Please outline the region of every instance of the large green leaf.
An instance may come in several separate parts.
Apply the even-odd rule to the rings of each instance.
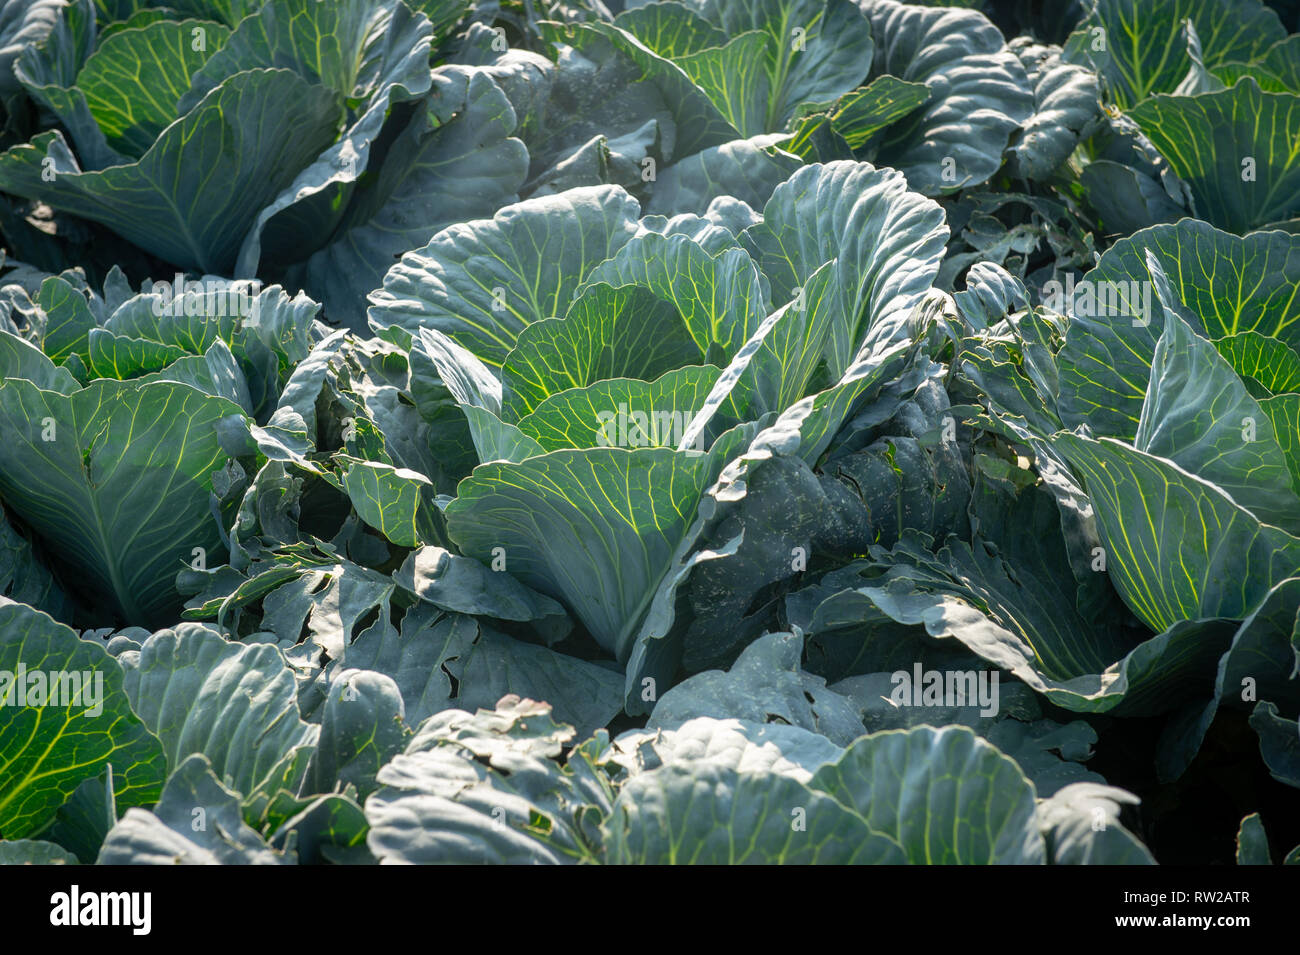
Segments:
[[[843,161],[805,167],[776,189],[764,209],[764,221],[744,231],[743,241],[771,283],[773,304],[789,303],[818,268],[834,259],[833,276],[848,317],[827,356],[832,376],[837,380],[852,360],[868,330],[887,323],[900,334],[902,321],[935,281],[948,233],[941,207],[909,189],[903,176],[893,169],[876,169],[869,164]]]
[[[307,770],[305,782],[306,792],[327,793],[347,785],[354,786],[362,799],[376,788],[375,777],[381,767],[403,749],[410,733],[404,720],[403,698],[396,683],[387,675],[364,670],[348,669],[337,675],[328,690],[322,710],[320,735]]]
[[[1035,104],[1034,113],[1022,126],[1020,135],[1013,139],[1009,152],[1014,171],[1025,178],[1035,179],[1045,178],[1057,169],[1075,149],[1081,137],[1102,116],[1097,75],[1087,68],[1064,61],[1060,47],[1040,45],[1024,37],[1011,41],[1010,48],[1019,58],[1026,71],[1034,92]]]
[[[442,331],[491,366],[499,367],[526,325],[564,314],[587,272],[621,248],[635,234],[639,204],[618,187],[591,187],[524,202],[501,209],[491,220],[479,220],[443,230],[419,251],[407,253],[385,276],[383,288],[371,295],[370,324],[378,333],[405,341],[424,326]]]
[[[64,5],[63,0],[7,0],[0,8],[0,95],[8,96],[21,90],[21,82],[13,73],[14,65],[25,49],[40,43],[48,37],[60,19],[60,10]]]
[[[124,690],[135,712],[163,743],[170,771],[177,774],[187,761],[199,755],[221,781],[246,798],[275,778],[297,757],[297,751],[308,751],[320,729],[299,720],[295,674],[275,645],[228,643],[215,628],[192,623],[154,633],[138,651],[129,651],[118,657],[126,671]]]
[[[1300,238],[1279,232],[1257,232],[1241,238],[1194,219],[1152,227],[1116,242],[1076,286],[1066,285],[1047,290],[1072,317],[1057,361],[1060,374],[1059,412],[1064,425],[1073,428],[1085,423],[1098,435],[1133,441],[1150,380],[1152,355],[1163,329],[1164,311],[1156,300],[1146,257],[1150,251],[1169,279],[1176,302],[1169,302],[1197,333],[1213,342],[1238,374],[1291,391],[1292,375],[1300,375],[1300,356],[1294,369],[1288,372],[1289,355],[1300,355]],[[1259,370],[1271,360],[1277,367],[1271,372]],[[1267,344],[1271,341],[1286,346],[1289,352]]]
[[[571,388],[582,388],[599,381],[623,377],[650,381],[679,367],[700,364],[705,356],[676,308],[647,289],[636,286],[613,287],[602,284],[591,286],[578,297],[564,317],[534,322],[521,331],[502,368],[504,414],[514,421],[535,410],[545,398]]]
[[[652,382],[621,378],[597,382],[587,387],[570,389],[550,396],[517,423],[520,431],[536,441],[543,451],[598,447],[678,447],[684,439],[686,428],[703,405],[718,377],[719,369],[712,366],[687,366],[666,373]]]
[[[7,378],[26,379],[40,389],[68,395],[78,389],[78,383],[66,368],[56,365],[38,348],[24,339],[0,329],[0,381]]]
[[[1106,550],[1108,572],[1117,590],[1136,615],[1158,632],[1183,621],[1213,618],[1242,619],[1254,610],[1274,585],[1300,570],[1300,540],[1277,528],[1263,523],[1213,485],[1181,469],[1175,463],[1140,451],[1107,437],[1098,440],[1062,432],[1052,440],[1083,479],[1097,514],[1098,530]]]
[[[261,217],[268,222],[268,240],[277,242],[267,253],[280,261],[295,261],[286,271],[286,281],[297,283],[317,298],[330,303],[333,317],[355,330],[364,330],[368,294],[383,283],[385,269],[398,257],[421,246],[450,224],[489,216],[515,200],[527,170],[527,149],[515,136],[517,117],[504,93],[486,72],[447,66],[434,71],[432,91],[388,147],[381,167],[358,179],[333,228],[313,234],[294,200],[300,187],[318,191],[321,197],[333,196],[337,187],[322,188],[351,176],[359,165],[351,155],[353,137],[346,136],[299,177]],[[252,274],[259,251],[253,232],[241,248],[240,274]],[[301,263],[304,233],[328,237],[329,242]],[[382,119],[382,103],[371,109]],[[287,212],[271,218],[283,206]]]
[[[679,159],[742,137],[736,128],[680,66],[657,54],[633,35],[615,25],[595,20],[580,23],[542,23],[543,38],[552,43],[571,46],[586,57],[598,62],[612,59],[626,61],[632,68],[630,77],[640,84],[649,84],[662,98],[663,108],[672,124],[671,138],[665,152],[667,158]]]
[[[633,238],[623,248],[588,274],[585,285],[605,284],[614,287],[635,286],[647,289],[676,308],[697,348],[718,365],[730,360],[757,327],[768,310],[767,290],[755,264],[743,249],[731,247],[716,255],[710,255],[700,243],[687,236],[647,232]]]
[[[738,126],[747,135],[780,130],[802,103],[830,101],[860,85],[870,68],[873,48],[871,24],[852,0],[755,0],[746,4],[729,0],[690,0],[690,5],[736,40],[754,30],[766,41],[754,59],[766,75],[764,112],[758,117],[761,128]]]
[[[147,624],[173,619],[180,600],[174,585],[176,573],[199,555],[215,555],[223,544],[210,505],[214,474],[228,459],[219,443],[217,425],[222,418],[243,413],[237,406],[184,385],[161,381],[143,384],[102,381],[67,396],[41,390],[23,379],[0,381],[0,434],[8,450],[0,463],[0,488],[8,505],[55,548],[60,559],[79,574],[79,584],[105,606],[132,623]]]
[[[406,5],[388,0],[341,0],[326,4],[302,0],[267,0],[254,15],[241,20],[223,47],[199,70],[178,111],[186,112],[226,79],[240,72],[265,68],[290,68],[313,84],[329,87],[341,96],[358,103],[353,108],[365,113],[376,103],[387,102],[395,86],[404,87],[407,98],[428,88],[427,62],[434,29],[422,15],[412,16]]]
[[[846,746],[863,733],[863,724],[849,700],[827,689],[824,680],[800,669],[803,639],[787,632],[763,636],[745,649],[727,673],[715,670],[696,674],[666,692],[656,703],[648,728],[673,729],[696,717],[735,718],[756,723],[776,723],[797,726],[819,733],[838,745]]]
[[[77,86],[77,77],[93,50],[97,39],[96,14],[92,0],[73,0],[67,3],[60,2],[57,18],[43,40],[20,51],[13,65],[13,74],[32,99],[58,117],[71,135],[85,169],[101,169],[126,160],[110,147],[91,113],[84,94]]]
[[[366,801],[365,812],[370,825],[368,844],[380,861],[406,863],[515,863],[546,864],[594,860],[592,811],[597,819],[609,813],[610,787],[597,767],[591,745],[571,750],[562,770],[554,760],[574,733],[571,726],[554,723],[549,706],[507,695],[493,710],[481,709],[474,714],[452,709],[427,720],[407,749],[379,772],[382,788]]]
[[[1038,819],[1053,865],[1155,865],[1155,859],[1142,843],[1119,822],[1121,804],[1138,804],[1138,798],[1123,790],[1093,783],[1078,783],[1064,788],[1039,804],[1037,811]]]
[[[699,213],[718,197],[732,197],[760,209],[777,186],[801,165],[798,157],[784,150],[782,134],[768,134],[721,144],[685,157],[660,171],[646,211],[657,214]]]
[[[866,85],[846,94],[831,104],[810,104],[803,109],[811,112],[796,124],[792,120],[793,131],[788,141],[782,144],[789,151],[805,157],[816,156],[823,159],[846,158],[849,151],[865,149],[872,142],[875,134],[914,111],[929,100],[932,94],[926,83],[904,81],[888,74],[881,74]]]
[[[149,804],[158,797],[165,774],[162,747],[127,704],[121,667],[98,644],[79,639],[74,631],[36,610],[0,596],[0,766],[0,835],[13,840],[41,831],[82,782],[102,773],[106,766],[113,765],[114,797],[122,807]]]
[[[875,48],[872,76],[889,73],[903,80],[928,84],[932,98],[921,108],[883,134],[875,158],[904,172],[911,187],[929,196],[948,193],[987,181],[999,168],[1011,136],[1034,112],[1034,95],[1019,58],[1006,48],[1001,32],[978,11],[915,6],[884,0],[864,1],[863,7],[870,19]]]
[[[1248,61],[1286,35],[1276,15],[1259,0],[1100,0],[1078,28],[1080,58],[1096,68],[1109,98],[1123,109],[1131,108],[1156,93],[1172,93],[1194,67],[1183,22],[1190,18],[1199,37],[1207,68],[1232,60]]]
[[[1189,188],[1199,216],[1221,228],[1242,234],[1295,216],[1300,210],[1300,154],[1294,146],[1300,138],[1300,94],[1263,92],[1254,78],[1246,77],[1230,89],[1193,96],[1157,95],[1133,108],[1132,117]]]
[[[1042,864],[1046,852],[1035,822],[1035,789],[1014,762],[965,727],[932,728],[923,726],[907,731],[891,731],[864,737],[848,748],[840,759],[819,769],[809,786],[827,793],[865,818],[874,831],[883,833],[901,845],[910,864]]]
[[[60,620],[72,619],[73,607],[69,598],[47,567],[37,556],[31,541],[17,531],[4,516],[0,513],[0,595],[43,611]]]
[[[106,865],[218,865],[283,864],[294,860],[271,850],[259,834],[247,825],[242,817],[239,795],[222,784],[203,754],[195,753],[184,760],[171,775],[157,805],[150,811],[131,808],[106,837],[97,862]]]
[[[1169,460],[1217,487],[1262,521],[1294,532],[1300,529],[1300,500],[1291,488],[1291,473],[1271,421],[1229,365],[1212,344],[1194,333],[1177,313],[1165,305],[1164,330],[1155,348],[1150,383],[1134,443],[1137,450]],[[1162,301],[1168,293],[1163,272],[1151,257],[1152,271]]]
[[[106,225],[140,247],[171,262],[208,273],[230,273],[240,245],[259,212],[335,138],[342,115],[341,99],[333,91],[308,83],[290,70],[260,69],[237,74],[210,92],[194,109],[166,128],[139,161],[92,171],[83,171],[58,130],[41,134],[29,145],[16,147],[0,156],[0,188]]]
[[[136,29],[121,30],[106,38],[91,55],[77,78],[76,88],[81,91],[93,117],[112,148],[133,159],[143,156],[166,127],[189,109],[177,108],[195,75],[226,40],[230,30],[217,22],[160,20]]]
[[[639,624],[678,547],[693,522],[700,496],[721,465],[713,454],[657,448],[596,448],[547,453],[518,464],[493,463],[481,466],[459,486],[457,499],[447,507],[449,535],[465,553],[490,563],[495,556],[505,558],[505,568],[528,585],[563,601],[605,649],[626,662]]]
[[[622,788],[604,833],[610,861],[616,864],[674,865],[679,864],[724,865],[733,864],[901,864],[906,858],[896,841],[833,798],[787,775],[736,771],[720,765],[698,762],[687,765],[670,765],[634,777]]]

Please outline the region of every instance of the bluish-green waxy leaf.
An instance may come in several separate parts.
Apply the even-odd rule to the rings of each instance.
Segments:
[[[187,112],[220,83],[239,72],[267,68],[290,68],[313,84],[331,88],[342,97],[358,102],[357,112],[366,112],[370,106],[392,95],[392,87],[402,86],[407,98],[428,89],[427,60],[433,32],[428,20],[389,0],[346,0],[325,4],[302,0],[267,0],[254,17],[242,19],[218,54],[212,55],[181,102],[179,112]]]
[[[419,251],[407,253],[385,276],[383,288],[371,295],[370,324],[380,335],[413,337],[422,326],[442,331],[491,367],[500,367],[523,329],[530,324],[564,314],[587,273],[622,247],[636,233],[638,203],[618,187],[591,187],[504,207],[491,219],[447,227]]]
[[[755,723],[775,723],[798,726],[823,735],[836,744],[845,747],[863,733],[863,724],[849,700],[826,688],[824,680],[799,669],[804,640],[787,632],[766,635],[748,646],[726,674],[716,670],[696,674],[665,692],[656,704],[648,728],[674,729],[695,717],[734,718]]]
[[[114,783],[110,765],[101,776],[84,780],[67,801],[56,811],[54,821],[46,831],[47,836],[70,851],[84,864],[94,864],[106,835],[119,820],[120,815],[113,790]],[[125,637],[120,645],[130,644],[133,649],[139,647]]]
[[[789,151],[808,158],[816,157],[825,160],[849,157],[821,155],[827,134],[839,151],[856,151],[866,148],[876,134],[914,111],[930,99],[931,93],[926,83],[906,81],[883,73],[866,85],[844,95],[830,104],[810,104],[803,109],[812,111],[809,116],[791,121],[792,135],[782,146]]]
[[[0,188],[106,225],[140,247],[173,263],[209,273],[227,273],[233,268],[240,245],[259,212],[336,137],[343,109],[336,93],[308,83],[289,70],[267,69],[236,74],[209,93],[194,109],[166,128],[140,160],[95,171],[83,171],[58,131],[42,133],[29,145],[15,147],[0,156]]]
[[[549,761],[531,759],[514,766],[508,778],[495,774],[448,749],[402,754],[382,769],[379,780],[384,786],[364,804],[369,828],[367,847],[384,864],[562,864],[566,857],[548,845],[546,837],[555,821],[543,815],[533,796],[565,799],[569,794],[564,775]]]
[[[38,611],[0,596],[0,836],[14,840],[42,831],[82,782],[102,773],[107,765],[114,765],[114,797],[122,807],[148,804],[158,797],[165,774],[162,747],[128,705],[124,694],[122,668],[99,645],[79,639],[76,632]]]
[[[1253,78],[1246,77],[1231,89],[1194,96],[1157,95],[1133,108],[1132,117],[1189,188],[1199,216],[1222,229],[1242,234],[1295,216],[1300,209],[1300,157],[1294,146],[1300,135],[1300,94],[1263,92]]]
[[[273,848],[281,849],[292,839],[300,864],[374,864],[374,859],[364,845],[368,827],[361,805],[348,795],[325,795],[308,801],[281,794],[282,805],[302,808],[278,825],[270,841]]]
[[[656,2],[627,8],[614,17],[614,25],[633,35],[643,44],[660,56],[670,59],[725,45],[728,39],[727,31],[711,23],[700,14],[682,2]]]
[[[550,43],[570,46],[589,59],[602,61],[614,58],[628,62],[634,69],[637,82],[651,85],[660,96],[673,127],[672,140],[664,151],[668,158],[682,158],[742,137],[736,128],[700,88],[695,85],[685,71],[670,60],[657,54],[634,36],[615,25],[596,20],[580,23],[542,23],[541,28],[543,39]]]
[[[461,707],[489,708],[507,695],[546,700],[551,704],[558,719],[572,724],[584,737],[606,725],[622,710],[624,682],[623,671],[573,657],[536,644],[513,639],[483,627],[474,646],[455,660],[448,661],[447,669],[459,682],[459,691],[452,702]]]
[[[1047,798],[1064,787],[1079,782],[1105,783],[1103,778],[1082,765],[1092,756],[1098,733],[1086,722],[1080,719],[1064,724],[1041,718],[1042,710],[1034,691],[1021,683],[999,683],[995,692],[989,680],[985,679],[982,698],[978,675],[975,684],[954,681],[955,697],[937,705],[916,704],[918,686],[924,701],[925,676],[916,679],[915,669],[853,676],[832,684],[832,690],[848,698],[862,715],[862,720],[869,733],[927,725],[934,726],[965,725],[1013,759],[1035,786],[1039,798]]]
[[[297,281],[318,299],[329,302],[340,322],[355,330],[364,330],[368,294],[383,284],[384,273],[399,256],[418,248],[450,224],[490,216],[505,204],[515,202],[527,170],[527,149],[513,135],[518,121],[507,97],[486,72],[447,66],[434,71],[432,91],[389,147],[377,174],[360,177],[327,245],[285,270],[287,280]],[[351,141],[346,138],[301,175],[306,185],[350,176],[356,164],[348,151]],[[273,219],[267,231],[278,233],[286,250],[277,253],[283,259],[301,254],[301,233],[294,226],[298,206],[290,206],[283,220]],[[241,252],[241,271],[251,271],[255,248],[249,239]],[[283,203],[296,193],[292,185],[280,198]],[[382,103],[372,109],[382,117]]]
[[[7,505],[27,522],[79,576],[83,589],[130,623],[147,624],[170,620],[181,602],[174,585],[176,573],[200,554],[216,555],[223,544],[209,507],[213,476],[228,460],[218,440],[217,423],[226,416],[243,414],[237,406],[174,382],[131,383],[99,382],[67,396],[43,390],[20,378],[0,382],[0,430],[7,452],[0,461],[0,487]]]
[[[1173,223],[1190,214],[1183,198],[1175,199],[1157,178],[1125,163],[1098,158],[1083,168],[1079,176],[1079,183],[1087,202],[1096,213],[1099,223],[1108,234],[1128,235],[1160,223]]]
[[[411,553],[394,576],[398,584],[427,603],[449,612],[483,616],[504,620],[527,622],[549,617],[564,618],[564,611],[554,601],[523,586],[509,574],[493,569],[471,558],[453,554],[437,546],[424,546]]]
[[[1300,539],[1257,519],[1217,487],[1181,469],[1169,460],[1149,455],[1107,437],[1097,440],[1062,432],[1052,441],[1083,479],[1093,505],[1112,583],[1137,616],[1158,632],[1190,620],[1244,618],[1258,607],[1271,588],[1300,569]]]
[[[1271,422],[1273,431],[1284,454],[1291,474],[1292,489],[1300,495],[1300,393],[1287,393],[1273,396],[1260,401],[1260,406]]]
[[[46,40],[59,22],[61,10],[65,6],[63,0],[7,0],[0,9],[0,95],[8,96],[22,90],[21,81],[14,75],[13,68],[25,49],[39,45]]]
[[[870,70],[873,46],[871,25],[858,5],[850,0],[755,0],[749,3],[737,3],[726,0],[692,0],[688,3],[732,38],[730,46],[753,31],[765,41],[758,49],[744,51],[763,71],[761,111],[746,125],[732,121],[747,136],[781,129],[802,103],[830,101],[862,84]],[[682,65],[694,76],[691,66]],[[694,53],[697,58],[708,53]]]
[[[46,315],[40,345],[45,354],[56,363],[61,363],[74,353],[82,353],[86,349],[89,333],[97,324],[85,294],[62,276],[51,276],[43,281],[34,301]]]
[[[628,378],[651,381],[674,369],[703,363],[704,355],[676,307],[649,290],[636,286],[613,287],[601,284],[583,290],[563,318],[544,319],[523,329],[502,367],[503,409],[506,419],[516,421],[535,410],[546,398],[571,388],[583,388],[602,380]]]
[[[1133,441],[1151,376],[1151,361],[1164,324],[1164,311],[1156,299],[1146,256],[1150,251],[1169,278],[1176,301],[1170,303],[1198,334],[1212,341],[1240,376],[1258,374],[1259,362],[1236,336],[1252,333],[1283,343],[1294,353],[1300,353],[1300,238],[1279,232],[1257,232],[1241,238],[1201,222],[1185,220],[1175,224],[1155,226],[1118,241],[1076,286],[1058,284],[1047,289],[1048,304],[1072,316],[1057,361],[1060,373],[1059,409],[1063,423],[1070,429],[1086,423],[1096,435]]]
[[[1017,55],[1025,69],[1034,92],[1034,113],[1023,125],[1019,136],[1014,138],[1009,148],[1012,169],[1021,176],[1030,179],[1042,179],[1054,172],[1072,154],[1082,135],[1101,118],[1100,91],[1096,74],[1090,70],[1065,60],[1059,47],[1037,44],[1026,38],[1018,38],[1009,44],[1009,49]]]
[[[139,380],[142,384],[151,381],[171,381],[188,385],[206,394],[225,399],[239,406],[252,418],[256,410],[249,392],[249,385],[243,372],[225,341],[217,338],[202,356],[187,355],[172,362],[159,371],[141,376]]]
[[[1281,715],[1276,705],[1265,700],[1256,706],[1249,719],[1250,725],[1258,733],[1260,753],[1274,779],[1287,785],[1300,788],[1300,723]]]
[[[698,213],[707,208],[714,199],[724,196],[738,199],[755,208],[762,208],[774,189],[801,165],[799,158],[785,149],[783,134],[766,134],[761,136],[727,142],[683,158],[660,170],[646,212],[656,214]]]
[[[126,671],[124,693],[147,727],[162,741],[173,780],[187,761],[201,755],[203,763],[225,784],[246,798],[284,771],[284,766],[296,758],[295,750],[308,751],[318,735],[318,728],[299,720],[294,672],[275,645],[228,643],[215,628],[189,623],[155,633],[138,651],[128,651],[117,658]]]
[[[584,388],[575,388],[549,396],[517,423],[519,430],[533,439],[546,451],[601,447],[679,447],[685,438],[688,427],[704,404],[721,372],[715,366],[685,366],[666,373],[652,382],[623,378],[601,381]]]
[[[331,792],[345,785],[354,785],[362,799],[376,788],[375,777],[380,768],[403,749],[410,734],[405,722],[403,699],[396,683],[386,675],[366,670],[348,669],[338,674],[330,684],[322,710],[320,735],[307,770],[306,791],[317,793]]]
[[[1287,459],[1278,443],[1271,421],[1214,345],[1194,333],[1185,321],[1167,304],[1169,289],[1163,272],[1153,257],[1149,258],[1158,296],[1165,310],[1164,329],[1155,349],[1150,383],[1134,443],[1137,450],[1166,459],[1214,485],[1262,521],[1293,532],[1300,530],[1300,499],[1292,489]]]
[[[413,374],[428,382],[436,382],[449,393],[463,415],[479,462],[484,463],[500,460],[518,462],[543,452],[543,448],[515,425],[502,420],[502,386],[495,373],[489,369],[471,352],[437,329],[420,328],[409,356]]]
[[[632,774],[647,772],[667,764],[690,765],[704,761],[741,773],[770,773],[794,778],[803,783],[808,783],[818,768],[839,758],[845,750],[818,733],[778,722],[755,723],[738,720],[697,717],[674,729],[634,730],[621,734],[613,741],[611,759]]]
[[[1064,788],[1038,805],[1037,814],[1052,865],[1155,865],[1155,859],[1136,837],[1120,824],[1119,817],[1122,804],[1136,805],[1140,800],[1131,794],[1118,788],[1090,783],[1078,783]]]
[[[80,387],[67,368],[55,365],[41,350],[24,339],[5,331],[0,331],[0,379],[19,378],[29,380],[39,389],[69,395]]]
[[[1272,865],[1267,838],[1262,821],[1258,813],[1253,813],[1243,818],[1237,835],[1236,846],[1236,861],[1238,865]]]
[[[178,107],[194,76],[226,40],[230,31],[222,24],[199,20],[160,20],[137,29],[120,30],[103,40],[77,76],[76,88],[83,93],[92,116],[112,148],[136,160],[147,152],[163,130],[202,98],[197,96],[184,108]]]
[[[748,31],[732,38],[722,46],[676,56],[674,61],[709,98],[733,127],[746,137],[761,135],[779,127],[769,126],[770,77],[765,69],[765,55],[770,45],[769,37],[761,31]]]
[[[1265,91],[1300,93],[1300,43],[1299,34],[1293,34],[1278,41],[1250,62],[1238,61],[1220,63],[1214,67],[1213,74],[1226,85],[1232,86],[1243,76],[1253,76]]]
[[[445,614],[420,622],[409,611],[400,631],[377,625],[360,635],[345,651],[345,665],[384,673],[396,682],[402,694],[408,725],[418,726],[434,714],[455,707],[492,707],[507,694],[548,701],[560,719],[576,725],[584,735],[606,724],[622,707],[623,673],[499,633],[462,614]],[[497,605],[493,615],[508,619]]]
[[[692,524],[701,495],[722,464],[713,455],[660,448],[555,451],[517,464],[494,463],[481,466],[459,486],[457,498],[446,508],[449,534],[463,552],[487,563],[503,555],[506,569],[531,587],[563,601],[605,649],[626,661],[640,622],[662,577],[668,572],[673,554]]]
[[[1122,109],[1130,109],[1156,93],[1172,93],[1194,67],[1183,22],[1190,18],[1200,42],[1207,67],[1234,60],[1249,61],[1286,34],[1275,13],[1259,0],[1100,0],[1079,26],[1076,61],[1090,63],[1097,71],[1109,99]]]
[[[572,749],[562,770],[554,760],[574,729],[554,723],[548,705],[507,695],[493,710],[481,709],[474,715],[454,709],[428,719],[406,750],[381,770],[378,781],[384,786],[367,801],[365,810],[370,826],[368,846],[381,861],[403,863],[515,863],[550,864],[595,860],[596,827],[588,817],[593,811],[597,819],[609,814],[612,801],[611,787],[596,764],[597,754],[589,744]]]
[[[31,541],[13,527],[8,519],[0,514],[0,597],[5,597],[49,614],[58,620],[73,619],[74,610],[71,600],[47,567],[38,557]]]
[[[178,347],[145,340],[116,335],[106,329],[96,328],[89,331],[84,364],[89,379],[108,379],[125,381],[159,371],[185,356],[186,352]]]
[[[59,845],[52,842],[21,839],[23,840],[0,840],[0,865],[76,865],[79,861],[77,857]]]
[[[435,520],[436,506],[433,502],[433,484],[427,477],[414,471],[385,464],[358,460],[350,457],[339,457],[344,469],[341,476],[344,489],[361,519],[394,543],[408,548],[435,542],[439,536]]]
[[[884,834],[901,846],[909,864],[1042,864],[1046,851],[1035,821],[1035,790],[1014,762],[965,727],[932,728],[924,726],[905,731],[889,731],[864,737],[846,749],[842,757],[818,770],[809,787],[827,793],[866,820],[873,830]]]
[[[910,532],[890,551],[873,547],[871,564],[850,565],[823,578],[817,606],[807,626],[815,632],[861,621],[869,624],[858,638],[884,640],[890,631],[886,621],[921,627],[933,638],[953,638],[983,659],[1008,671],[1059,706],[1078,712],[1160,713],[1184,701],[1199,682],[1207,690],[1212,684],[1215,665],[1231,641],[1234,625],[1190,612],[1154,638],[1106,619],[1090,620],[1079,608],[1079,591],[1060,532],[1060,518],[1055,500],[1048,492],[1027,488],[990,516],[981,536],[970,543],[952,536],[935,552],[927,539]],[[1115,574],[1115,564],[1125,559],[1107,546],[1105,568]]]
[[[649,232],[637,236],[609,259],[587,275],[586,287],[604,284],[617,288],[632,286],[646,289],[676,308],[694,343],[709,360],[719,364],[731,359],[768,313],[768,291],[753,261],[743,249],[733,248],[712,256],[699,243],[684,235],[665,235]]]
[[[867,163],[837,162],[803,168],[775,190],[764,209],[764,222],[748,229],[741,238],[770,282],[772,303],[779,306],[796,298],[801,287],[823,264],[835,260],[834,283],[842,294],[849,332],[845,345],[837,347],[830,362],[833,378],[839,378],[869,330],[886,322],[900,322],[935,281],[948,233],[941,207],[907,188],[906,180],[894,169],[877,169]]]
[[[739,376],[731,399],[751,420],[769,412],[779,414],[804,396],[824,360],[835,370],[847,366],[857,345],[851,325],[851,313],[847,313],[835,279],[835,263],[829,261],[810,275],[794,299],[776,312],[761,327],[761,344]],[[735,371],[734,363],[724,374]]]
[[[904,172],[911,187],[927,195],[938,195],[985,182],[998,170],[1013,133],[1034,113],[1034,93],[1019,58],[1007,48],[999,30],[977,11],[913,6],[886,0],[874,0],[862,8],[870,19],[875,51],[871,75],[889,74],[910,82],[921,82],[930,87],[930,101],[904,120],[890,127],[881,137],[875,159]]]
[[[90,111],[83,93],[77,86],[77,77],[96,45],[96,14],[92,0],[74,0],[57,4],[55,20],[42,40],[17,52],[17,61],[12,61],[13,75],[32,99],[58,117],[71,136],[85,169],[100,169],[125,161],[124,157],[110,147]]]
[[[206,756],[196,753],[186,758],[171,775],[157,805],[150,811],[131,808],[108,835],[97,860],[104,865],[258,865],[292,863],[294,859],[270,849],[260,835],[245,823],[242,816],[239,794],[221,783]]]
[[[785,774],[743,773],[710,762],[668,766],[632,777],[623,787],[603,831],[610,863],[619,864],[679,865],[782,864],[902,864],[907,858],[895,839],[834,799]]]
[[[344,649],[343,666],[382,673],[396,682],[402,697],[406,717],[410,725],[418,725],[430,716],[455,704],[455,693],[450,675],[443,668],[446,662],[468,652],[479,635],[479,624],[471,617],[454,614],[440,616],[423,626],[415,624],[409,613],[400,633],[390,625],[376,625],[366,630]]]

